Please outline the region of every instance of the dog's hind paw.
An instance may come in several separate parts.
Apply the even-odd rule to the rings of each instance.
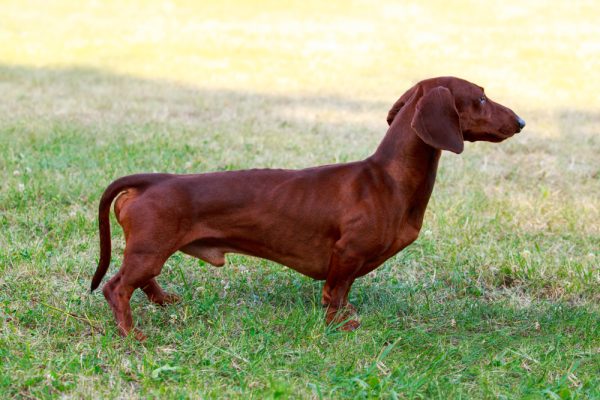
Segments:
[[[164,296],[163,303],[164,304],[175,304],[180,302],[181,301],[181,297],[175,294],[168,293]]]
[[[157,294],[152,293],[148,297],[150,301],[158,305],[163,306],[164,306],[181,302],[181,297],[175,294],[167,293],[162,294],[162,293]]]
[[[143,332],[136,328],[134,328],[130,334],[138,341],[142,342],[146,340],[147,338],[147,337]]]

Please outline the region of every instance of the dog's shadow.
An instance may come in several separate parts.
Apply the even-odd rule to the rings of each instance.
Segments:
[[[138,148],[141,154],[130,157],[126,163],[119,163],[118,158],[106,161],[100,168],[109,177],[127,172],[151,170],[182,172],[253,167],[298,167],[330,162],[339,162],[341,158],[357,158],[369,155],[386,130],[385,117],[390,104],[375,101],[356,100],[334,95],[285,95],[285,87],[275,89],[280,93],[264,93],[213,88],[204,85],[135,77],[89,68],[35,68],[20,66],[0,66],[3,100],[0,117],[4,125],[27,132],[30,140],[64,140],[75,131],[79,139],[102,151],[133,151]],[[169,151],[176,154],[177,162],[163,163]]]

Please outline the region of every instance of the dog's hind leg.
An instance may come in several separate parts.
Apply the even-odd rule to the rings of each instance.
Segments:
[[[135,289],[145,285],[156,277],[160,272],[164,263],[168,257],[155,253],[142,252],[133,250],[126,248],[122,266],[118,273],[111,279],[107,283],[103,288],[103,293],[109,304],[115,317],[119,332],[123,336],[127,336],[132,332],[136,339],[143,340],[146,338],[144,334],[133,326],[133,321],[130,303],[130,299]]]
[[[174,294],[168,293],[163,290],[156,280],[156,278],[152,278],[145,284],[141,288],[147,296],[150,301],[154,303],[162,306],[179,302],[181,299],[180,297]]]

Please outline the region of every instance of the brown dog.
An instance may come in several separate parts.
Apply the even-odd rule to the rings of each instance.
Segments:
[[[103,293],[111,307],[122,335],[128,335],[133,329],[136,338],[143,339],[144,335],[133,327],[130,298],[135,288],[141,288],[150,300],[161,305],[178,301],[177,296],[165,293],[156,281],[166,260],[178,250],[217,266],[225,265],[225,253],[238,253],[274,260],[314,279],[325,280],[322,301],[327,308],[326,321],[341,323],[344,330],[353,330],[359,326],[357,319],[349,319],[355,311],[346,298],[355,279],[368,273],[415,240],[421,228],[425,210],[433,188],[441,149],[461,154],[465,140],[499,142],[519,132],[526,123],[509,109],[486,98],[481,87],[457,78],[442,77],[422,81],[410,89],[394,104],[387,117],[390,127],[375,154],[362,161],[297,170],[261,169],[191,175],[145,174],[126,176],[111,183],[103,194],[99,207],[100,259],[90,289],[96,289],[109,267],[111,251],[109,216],[110,206],[116,195],[115,214],[124,231],[126,243],[122,268],[103,288]]]

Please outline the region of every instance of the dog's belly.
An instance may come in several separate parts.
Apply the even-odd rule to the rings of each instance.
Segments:
[[[203,260],[217,267],[221,267],[225,264],[225,260],[224,256],[227,251],[227,249],[209,246],[201,243],[200,241],[189,244],[181,248],[180,251],[184,252],[184,253]]]
[[[179,249],[184,253],[203,260],[217,267],[222,267],[225,263],[225,253],[234,253],[252,256],[267,259],[282,264],[314,279],[322,280],[326,278],[329,265],[330,254],[312,254],[309,256],[300,257],[289,254],[284,254],[264,248],[257,248],[249,249],[245,246],[237,246],[224,240],[216,239],[201,239],[186,245]]]

